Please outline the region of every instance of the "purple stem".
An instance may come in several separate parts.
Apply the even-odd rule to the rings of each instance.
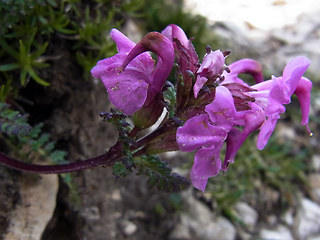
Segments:
[[[99,166],[112,166],[121,155],[122,151],[118,148],[121,147],[121,143],[117,142],[108,152],[98,156],[82,161],[73,162],[68,164],[52,165],[44,165],[32,164],[19,161],[7,156],[0,152],[0,163],[10,168],[30,173],[49,174],[66,173]]]
[[[114,146],[109,149],[109,151],[103,154],[86,160],[73,162],[67,164],[47,165],[43,165],[27,163],[19,161],[4,154],[0,152],[0,164],[1,164],[10,168],[22,171],[31,173],[46,174],[54,174],[72,172],[94,167],[101,166],[112,166],[122,155],[122,144],[119,140]],[[168,129],[176,127],[172,122],[173,121],[169,121],[154,132],[139,140],[136,145],[133,146],[131,150],[133,150],[144,146],[148,142],[162,134]],[[138,156],[146,153],[144,147],[134,154],[134,156]],[[135,128],[130,134],[131,136],[135,136],[139,129]]]

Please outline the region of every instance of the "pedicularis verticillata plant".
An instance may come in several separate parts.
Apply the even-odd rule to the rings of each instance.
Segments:
[[[189,152],[196,151],[193,166],[190,173],[190,178],[194,187],[204,191],[209,178],[216,175],[221,171],[227,171],[229,164],[233,162],[237,152],[250,133],[258,131],[257,148],[263,150],[281,114],[285,112],[284,105],[290,103],[292,94],[296,95],[300,103],[302,115],[302,124],[312,136],[308,126],[308,120],[312,82],[303,76],[310,63],[306,57],[296,57],[285,66],[282,76],[274,77],[264,82],[261,65],[252,59],[243,59],[226,66],[225,59],[231,52],[212,51],[209,46],[201,64],[191,42],[181,28],[175,25],[170,25],[161,32],[153,32],[146,34],[139,43],[135,44],[119,31],[113,28],[110,35],[117,45],[118,53],[111,57],[99,61],[91,72],[94,77],[102,80],[107,90],[110,100],[116,108],[100,114],[103,119],[116,125],[119,131],[119,138],[115,145],[106,153],[94,158],[63,165],[37,165],[20,162],[1,154],[1,162],[10,167],[25,171],[40,173],[63,173],[98,166],[113,166],[117,175],[125,175],[126,171],[137,168],[140,173],[151,175],[145,168],[154,164],[151,170],[164,169],[155,156],[150,160],[148,156],[163,152],[180,150]],[[251,74],[256,83],[250,86],[238,77],[242,73]],[[156,129],[146,135],[144,130],[154,125],[160,119],[160,123]],[[220,150],[226,142],[226,150],[224,162],[220,161]],[[168,78],[174,68],[174,79],[169,82]],[[149,51],[157,55],[157,60],[153,59]],[[172,183],[174,191],[181,182],[176,185]],[[125,120],[132,118],[131,125]],[[172,180],[181,181],[178,177]]]

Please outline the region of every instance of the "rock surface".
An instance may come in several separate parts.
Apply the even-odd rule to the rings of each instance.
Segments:
[[[261,229],[259,235],[261,239],[268,239],[285,240],[294,240],[294,239],[289,229],[286,227],[282,225],[278,225],[275,229]]]
[[[298,211],[298,216],[296,224],[297,224],[297,233],[300,238],[301,239],[305,239],[313,235],[318,234],[320,233],[320,206],[308,199],[304,198],[301,202],[301,206],[299,210]]]
[[[214,239],[225,240],[234,240],[236,236],[236,230],[229,220],[224,217],[215,214],[203,203],[198,200],[193,196],[192,191],[187,191],[183,193],[183,198],[185,202],[185,207],[183,212],[181,215],[181,222],[176,225],[171,235],[171,239],[176,240],[185,239],[200,240],[210,240]]]
[[[56,198],[58,190],[58,175],[46,175],[42,176],[32,175],[22,175],[19,180],[20,192],[20,202],[16,206],[15,210],[11,214],[9,226],[7,233],[4,238],[4,240],[39,240],[41,237],[49,221],[52,217],[56,206]]]
[[[186,8],[190,10],[194,13],[202,15],[208,18],[212,25],[213,30],[220,36],[225,38],[225,44],[232,49],[232,53],[240,57],[244,57],[250,55],[260,62],[275,74],[281,73],[281,67],[285,65],[289,60],[298,55],[303,55],[309,58],[312,63],[309,68],[309,72],[316,74],[320,74],[320,47],[319,43],[320,29],[320,5],[313,0],[299,1],[271,1],[263,0],[258,2],[253,0],[238,1],[206,0],[202,1],[190,0],[185,0]]]
[[[236,212],[237,217],[247,226],[249,230],[253,231],[258,220],[258,215],[257,211],[244,202],[237,202],[234,207]]]

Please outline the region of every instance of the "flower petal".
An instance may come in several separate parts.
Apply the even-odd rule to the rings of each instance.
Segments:
[[[149,85],[145,79],[147,78],[144,74],[130,69],[126,69],[126,71],[119,73],[118,70],[109,71],[109,72],[101,76],[103,82],[107,89],[109,96],[111,102],[120,110],[127,115],[131,115],[138,110],[143,106],[147,97],[148,87]]]
[[[228,66],[230,73],[224,73],[225,78],[224,83],[238,83],[246,85],[248,85],[242,81],[239,77],[238,79],[238,75],[242,73],[247,73],[253,76],[257,84],[258,83],[263,82],[263,78],[262,67],[260,63],[254,60],[250,59],[242,59],[233,63]]]
[[[223,54],[220,50],[215,50],[217,51],[212,51],[208,54],[205,56],[199,69],[197,72],[200,76],[204,76],[208,77],[213,76],[217,74],[222,74],[223,70],[223,67],[225,63],[225,58]]]
[[[198,74],[196,82],[193,87],[194,96],[196,99],[199,92],[203,86],[207,81],[208,79],[205,77],[200,77]]]
[[[241,131],[235,128],[233,128],[228,134],[228,136],[226,140],[226,153],[225,158],[223,163],[222,168],[223,171],[227,171],[228,169],[229,164],[234,162],[234,158],[231,158],[230,156],[237,152],[238,148],[237,142],[240,137],[241,133]]]
[[[220,172],[221,166],[221,161],[219,156],[220,154],[220,147],[218,148],[202,148],[198,150],[196,154],[194,159],[194,163],[190,173],[190,176],[193,186],[202,191],[206,191],[205,190],[207,183],[208,178],[209,178],[216,175]]]
[[[196,116],[185,122],[184,126],[178,128],[176,136],[178,145],[180,150],[185,151],[192,151],[204,146],[211,147],[223,143],[227,135],[226,131],[224,129],[212,125],[208,122],[209,118],[206,114],[202,115]]]
[[[300,103],[301,110],[302,116],[302,120],[301,124],[303,125],[307,125],[308,123],[308,119],[310,107],[310,97],[311,93],[312,83],[309,79],[302,77],[300,80],[294,93],[297,97]]]
[[[253,132],[259,129],[265,121],[265,115],[263,110],[259,108],[252,111],[247,111],[243,118],[244,118],[244,127],[241,133],[235,133],[235,131],[231,130],[228,135],[227,140],[227,148],[225,158],[225,162],[228,163],[226,162],[232,163],[237,152],[249,135]]]
[[[205,109],[209,116],[211,121],[216,125],[224,128],[228,131],[231,131],[230,130],[234,124],[234,119],[236,112],[236,111],[233,98],[230,92],[226,87],[222,86],[218,86],[216,89],[215,97],[212,103],[206,106]]]
[[[116,43],[118,52],[121,53],[129,53],[136,44],[128,38],[122,33],[118,30],[116,29],[112,29],[110,34],[112,39]]]
[[[257,148],[260,150],[262,150],[265,146],[269,139],[271,135],[274,130],[277,121],[280,117],[279,114],[275,113],[267,118],[267,119],[262,126],[258,136],[257,143]]]
[[[186,48],[189,48],[189,41],[184,31],[178,26],[174,24],[171,24],[167,26],[161,33],[162,34],[168,38],[169,40],[173,41],[174,38],[178,39],[182,45]]]
[[[288,62],[288,63],[284,69],[283,73],[283,77],[290,90],[288,94],[291,96],[297,87],[298,83],[303,75],[310,64],[310,60],[302,56],[295,58]]]
[[[289,95],[289,89],[285,81],[284,82],[284,78],[280,77],[279,78],[273,77],[273,82],[268,98],[268,105],[265,111],[267,116],[273,115],[275,113],[280,114],[284,112],[285,112],[285,107],[282,105],[290,103],[291,99],[291,95]]]
[[[125,54],[116,54],[116,55],[109,58],[104,59],[97,62],[96,66],[93,67],[91,71],[91,74],[96,78],[101,78],[102,76],[102,75],[106,74],[110,71],[112,71],[118,68],[120,68],[119,67],[126,56]]]
[[[151,51],[157,54],[159,58],[156,65],[151,74],[150,79],[149,77],[151,87],[153,88],[155,92],[160,92],[171,71],[173,65],[174,59],[174,49],[172,43],[168,38],[161,34],[157,32],[151,32],[146,34],[140,42],[136,44],[134,48],[130,52],[125,59],[120,68],[123,70],[127,68],[127,67],[137,56],[141,58],[146,51]],[[147,105],[153,98],[153,96],[149,96]]]

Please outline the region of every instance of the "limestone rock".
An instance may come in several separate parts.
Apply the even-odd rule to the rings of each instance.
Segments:
[[[181,223],[176,226],[172,233],[173,237],[176,236],[178,231],[183,229],[187,232],[185,237],[188,237],[189,233],[192,235],[190,239],[212,240],[212,239],[227,240],[234,240],[236,236],[236,230],[229,220],[223,217],[219,216],[215,216],[211,210],[204,204],[192,196],[192,192],[187,190],[184,194],[186,208],[181,218]],[[174,239],[182,239],[180,238],[171,238]],[[182,237],[181,233],[179,236]]]
[[[120,220],[120,225],[121,231],[124,235],[128,237],[133,235],[137,230],[137,228],[136,223],[135,225],[132,221],[126,220],[122,220],[121,222]]]
[[[311,163],[314,170],[319,172],[320,170],[320,155],[314,155],[312,158],[312,163]],[[318,107],[320,110],[320,97],[319,99]]]
[[[271,230],[267,229],[261,229],[260,232],[259,237],[262,239],[269,239],[286,240],[294,240],[294,239],[289,229],[286,227],[282,225],[278,225],[277,228]]]
[[[174,229],[171,233],[169,239],[172,240],[187,240],[191,239],[191,237],[189,227],[182,223],[180,223],[176,225]]]
[[[320,206],[308,199],[304,198],[301,202],[301,206],[298,212],[297,221],[296,219],[297,232],[298,236],[302,239],[305,239],[310,236],[315,234],[320,233]]]
[[[308,177],[311,188],[312,195],[312,199],[320,203],[320,174],[318,173],[312,173],[314,174],[310,174]]]
[[[293,209],[291,209],[291,208],[287,210],[281,217],[282,221],[288,225],[288,226],[292,226],[294,224],[294,220]]]
[[[19,205],[18,203],[10,218],[10,224],[6,235],[3,239],[7,240],[39,240],[53,214],[56,204],[56,197],[58,189],[58,175],[44,175],[40,176],[34,175],[24,175],[19,179],[20,189],[20,195],[21,199]]]
[[[257,222],[258,218],[258,214],[255,209],[254,209],[244,202],[239,202],[235,204],[235,209],[236,213],[241,220],[245,223],[250,230],[253,230]]]
[[[320,240],[320,235],[316,235],[318,236],[313,236],[307,239],[308,240]]]

